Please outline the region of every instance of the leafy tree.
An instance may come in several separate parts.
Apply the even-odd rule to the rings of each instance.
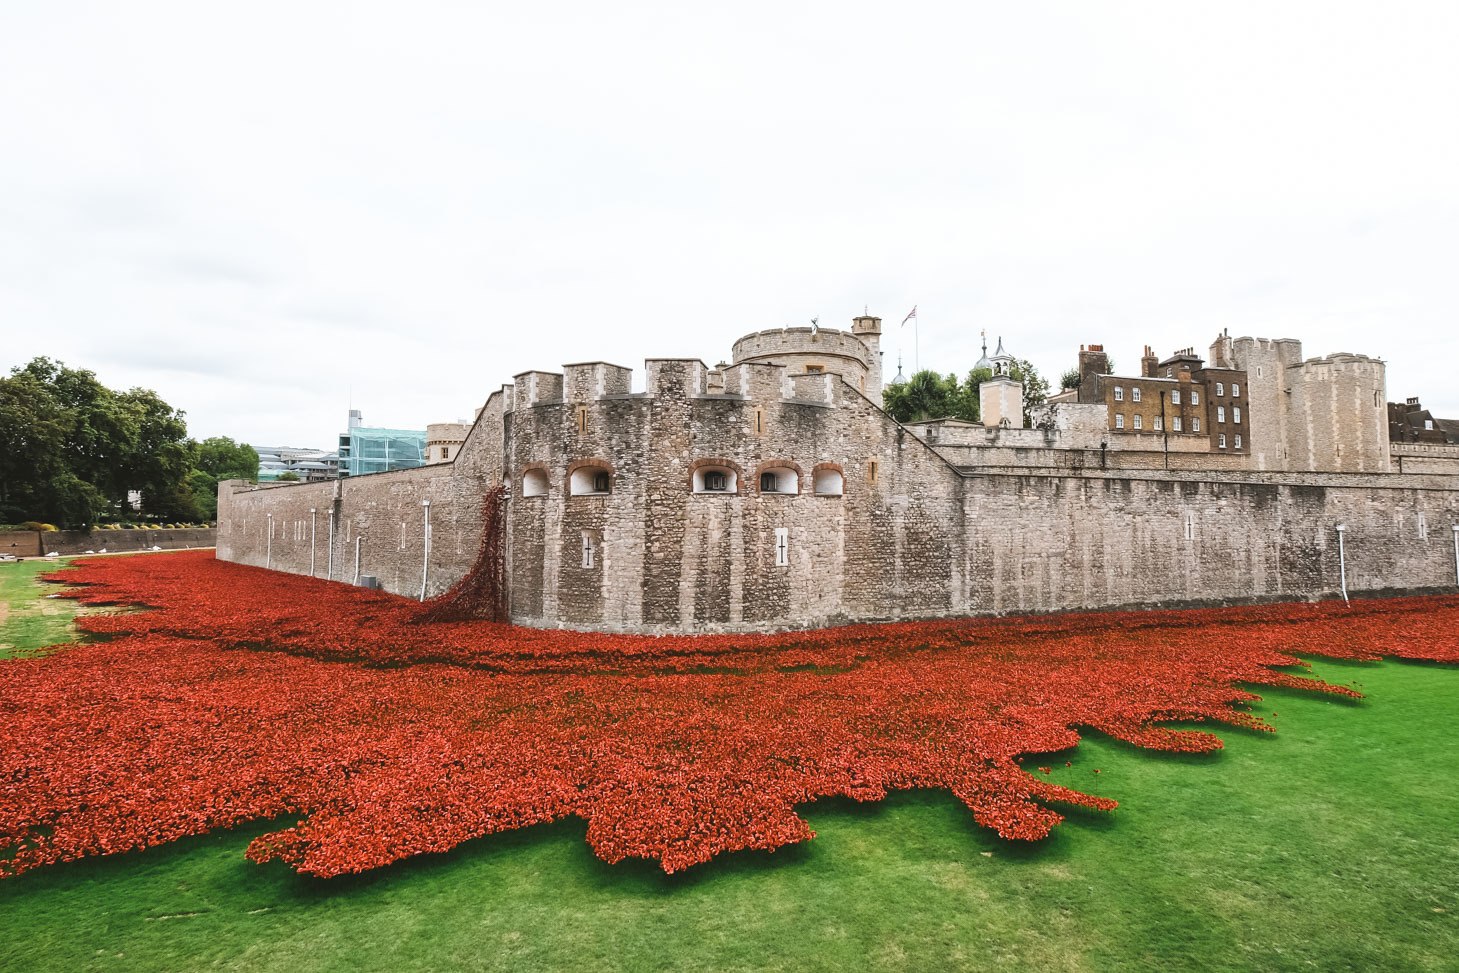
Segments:
[[[886,387],[883,394],[885,411],[898,422],[906,422],[949,417],[963,417],[959,414],[966,411],[965,390],[959,383],[955,374],[941,376],[930,370],[916,372],[905,384]]]
[[[296,482],[300,481],[300,477],[296,472],[290,471],[286,471],[278,475],[277,480],[287,482]]]
[[[1060,386],[1061,390],[1077,389],[1081,383],[1081,376],[1078,368],[1070,368],[1061,375],[1060,382]]]
[[[129,490],[140,490],[146,511],[173,519],[193,519],[199,514],[187,481],[193,462],[193,445],[187,440],[184,414],[172,408],[150,389],[136,389],[118,394],[102,384],[92,371],[72,368],[40,356],[0,379],[0,512],[7,521],[30,519],[73,525],[97,522],[125,503]]]
[[[211,521],[217,517],[217,486],[220,481],[230,479],[256,480],[259,464],[258,454],[252,446],[238,443],[227,437],[212,437],[194,445],[194,468],[187,479],[200,519]]]

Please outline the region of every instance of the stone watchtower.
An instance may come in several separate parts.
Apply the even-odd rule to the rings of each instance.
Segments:
[[[881,318],[867,314],[853,318],[852,333],[856,335],[868,346],[869,362],[864,393],[875,403],[880,404],[882,400],[882,353],[879,346],[881,331]]]

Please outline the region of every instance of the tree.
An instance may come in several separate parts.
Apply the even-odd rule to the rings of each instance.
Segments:
[[[217,488],[220,481],[230,479],[256,481],[260,460],[255,449],[247,444],[240,444],[227,437],[212,437],[194,445],[194,468],[189,475],[189,485],[200,519],[214,521],[217,515]]]
[[[277,476],[277,481],[286,482],[300,482],[300,477],[295,471],[285,471]]]
[[[883,394],[885,412],[899,422],[907,422],[950,417],[962,418],[967,409],[965,392],[954,374],[942,376],[928,369],[914,373],[911,379],[900,385],[887,386]]]
[[[40,356],[0,380],[0,513],[6,521],[33,519],[70,525],[94,523],[125,503],[129,490],[141,491],[146,511],[174,519],[193,519],[198,514],[187,478],[193,464],[193,445],[187,440],[184,414],[172,408],[150,389],[135,389],[118,394],[101,383],[92,371],[72,368]]]
[[[1060,382],[1060,386],[1061,390],[1066,390],[1077,389],[1081,383],[1081,376],[1078,368],[1070,368],[1061,375]]]

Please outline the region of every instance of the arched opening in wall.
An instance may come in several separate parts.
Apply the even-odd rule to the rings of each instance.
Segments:
[[[758,487],[761,494],[782,495],[795,495],[799,493],[800,485],[800,472],[793,467],[782,465],[763,466],[758,475]]]
[[[547,495],[549,491],[549,483],[546,471],[540,468],[525,469],[522,475],[522,496],[526,497],[543,496]]]
[[[813,493],[818,496],[842,496],[844,491],[844,476],[840,469],[833,466],[818,466],[813,471]]]
[[[574,496],[608,495],[612,489],[612,474],[606,464],[586,464],[574,468],[569,475],[569,494]]]
[[[692,476],[692,492],[697,494],[706,493],[733,494],[738,492],[738,474],[736,470],[726,465],[705,465],[694,468]]]

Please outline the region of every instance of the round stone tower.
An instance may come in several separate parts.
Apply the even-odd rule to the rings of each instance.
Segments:
[[[732,363],[761,362],[786,366],[790,374],[827,373],[836,374],[876,403],[880,404],[882,387],[880,340],[881,318],[863,314],[853,319],[853,330],[849,332],[819,327],[805,327],[772,329],[743,336],[732,347]]]

